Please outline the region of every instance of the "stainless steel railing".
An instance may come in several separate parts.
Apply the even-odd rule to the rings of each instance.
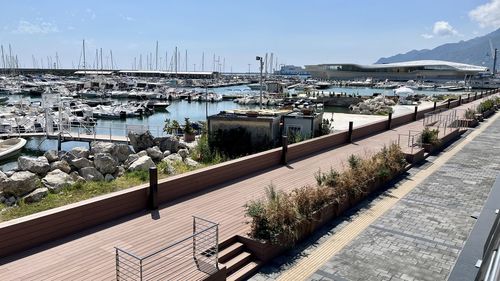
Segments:
[[[144,256],[140,256],[119,248],[115,246],[116,280],[200,280],[217,272],[219,268],[218,261],[218,224],[198,217],[193,216],[193,234],[165,247]]]

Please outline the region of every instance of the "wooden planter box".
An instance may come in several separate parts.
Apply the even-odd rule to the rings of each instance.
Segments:
[[[439,139],[439,143],[435,145],[431,144],[423,143],[422,146],[427,153],[432,153],[436,152],[440,150],[447,144],[452,141],[460,135],[460,134],[459,130],[454,130],[443,137]]]
[[[491,110],[488,110],[482,113],[483,117],[483,118],[487,118],[491,116],[495,113],[495,110],[493,109],[489,109]]]
[[[312,219],[300,221],[298,228],[299,230],[297,242],[300,242],[312,234],[327,223],[335,218],[340,216],[347,210],[352,207],[372,192],[379,189],[391,180],[404,173],[406,169],[403,170],[393,175],[387,180],[377,179],[372,182],[365,188],[370,192],[363,192],[355,198],[350,198],[348,196],[337,202],[324,207],[313,215]],[[284,253],[291,248],[274,244],[264,241],[260,241],[238,235],[237,240],[246,246],[249,251],[258,259],[265,263],[270,261],[274,258]]]
[[[424,159],[425,153],[425,149],[422,147],[415,147],[414,149],[413,147],[413,152],[409,151],[404,152],[405,158],[408,163],[412,164],[417,163],[422,160]]]
[[[471,128],[477,127],[479,125],[479,121],[475,119],[460,119],[459,121],[461,126]]]
[[[184,141],[187,142],[191,142],[195,141],[195,134],[184,134]]]

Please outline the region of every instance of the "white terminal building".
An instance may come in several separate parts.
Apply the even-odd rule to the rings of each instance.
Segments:
[[[488,71],[487,67],[437,60],[420,60],[418,61],[411,61],[394,63],[366,65],[347,63],[330,64],[308,65],[305,66],[306,71],[310,73],[313,78],[317,79],[340,80],[351,80],[373,78],[371,79],[383,80],[387,79],[395,81],[399,80],[402,81],[414,80],[435,81],[466,80]]]

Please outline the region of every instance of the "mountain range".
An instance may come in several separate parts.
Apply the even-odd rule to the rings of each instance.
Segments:
[[[462,41],[455,43],[449,43],[441,45],[433,49],[413,50],[403,54],[398,54],[393,56],[380,58],[375,64],[379,64],[417,60],[441,60],[484,66],[491,68],[493,63],[492,48],[500,48],[500,29],[499,29],[483,36],[477,37],[466,41]]]

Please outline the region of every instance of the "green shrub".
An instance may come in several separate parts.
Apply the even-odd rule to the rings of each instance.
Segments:
[[[438,139],[439,130],[437,129],[431,129],[427,127],[425,127],[421,134],[421,138],[420,139],[422,144],[430,144],[435,145],[439,144],[439,137]]]
[[[492,99],[488,99],[480,103],[478,107],[478,111],[479,113],[483,113],[494,108],[495,105],[495,101]]]
[[[475,116],[476,112],[476,110],[472,108],[467,108],[469,109],[466,109],[464,117],[467,119],[471,119],[472,120],[476,118]]]
[[[302,221],[312,219],[314,214],[326,206],[361,198],[368,191],[367,187],[374,183],[378,179],[387,180],[403,170],[407,164],[403,153],[398,145],[392,144],[370,157],[363,159],[357,156],[349,158],[356,159],[351,166],[340,174],[331,167],[328,173],[323,173],[320,169],[314,174],[318,187],[307,186],[294,189],[289,193],[277,191],[273,185],[266,188],[266,199],[251,201],[245,205],[246,209],[246,215],[251,218],[251,237],[277,244],[288,246],[293,245],[296,241],[301,229],[298,229]]]
[[[361,158],[360,157],[353,154],[351,154],[348,159],[349,166],[351,169],[355,169],[359,168],[361,162]]]

